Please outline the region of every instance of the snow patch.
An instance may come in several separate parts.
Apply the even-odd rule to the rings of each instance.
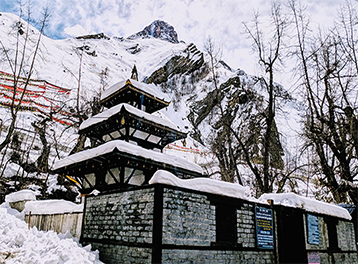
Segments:
[[[2,208],[6,210],[8,214],[12,215],[22,220],[24,219],[24,212],[20,212],[17,210],[10,207],[9,202],[5,202],[0,205],[0,208]]]
[[[283,205],[288,207],[301,208],[307,211],[317,213],[329,215],[351,220],[351,216],[347,210],[337,205],[331,204],[316,200],[305,197],[303,197],[293,193],[289,193],[273,194],[264,194],[258,199],[261,201],[273,200],[275,204]]]
[[[41,263],[46,264],[55,263],[78,264],[76,263],[97,264],[103,263],[98,259],[98,251],[91,252],[91,246],[82,247],[75,238],[72,237],[67,234],[63,235],[50,231],[49,232],[39,231],[35,228],[28,229],[28,225],[24,222],[12,215],[8,214],[6,208],[0,208],[0,238],[0,263]]]
[[[51,194],[55,191],[57,190],[61,190],[65,192],[67,191],[65,187],[62,185],[58,185],[58,180],[57,182],[58,175],[49,175],[47,182],[47,188],[46,193]]]
[[[64,200],[40,200],[36,201],[30,201],[25,204],[25,211],[26,213],[31,212],[31,214],[61,214],[66,213],[83,212],[83,204],[76,204],[72,202]]]
[[[37,193],[31,190],[22,190],[12,193],[9,194],[5,196],[5,201],[8,202],[16,202],[28,200],[29,201],[36,200],[36,195]]]
[[[92,195],[96,196],[100,194],[100,193],[101,192],[96,189],[95,189],[88,195]]]
[[[185,188],[198,191],[216,194],[224,196],[228,196],[241,199],[249,200],[250,198],[245,195],[245,188],[238,184],[230,183],[207,178],[180,179],[171,173],[167,171],[162,170],[158,170],[149,181],[149,184],[153,184],[158,183]]]
[[[8,178],[19,175],[26,175],[26,173],[22,168],[22,167],[15,163],[10,162],[5,168],[0,167],[0,169],[4,169],[3,170],[0,174],[6,178]]]

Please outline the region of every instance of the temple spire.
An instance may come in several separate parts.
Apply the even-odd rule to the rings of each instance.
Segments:
[[[138,73],[136,67],[136,65],[134,65],[132,71],[131,75],[131,79],[132,79],[136,81],[138,81]]]

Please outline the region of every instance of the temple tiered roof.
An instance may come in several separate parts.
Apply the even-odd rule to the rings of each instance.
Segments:
[[[198,165],[192,163],[180,158],[159,152],[145,149],[122,140],[112,140],[97,147],[76,153],[65,158],[55,163],[54,170],[59,173],[74,176],[77,181],[82,183],[82,186],[87,186],[86,189],[92,188],[96,185],[97,189],[106,188],[111,181],[112,185],[111,188],[124,186],[130,182],[132,175],[115,175],[110,169],[127,166],[139,170],[146,171],[149,175],[143,179],[143,183],[147,183],[156,170],[163,169],[169,171],[177,175],[184,177],[188,175],[195,177],[202,177],[202,168]],[[107,182],[103,181],[101,186],[87,179],[85,176],[97,173],[100,172],[104,175],[108,175],[111,179]],[[86,180],[88,184],[85,184]]]
[[[185,139],[187,134],[183,132],[174,124],[168,120],[152,114],[154,112],[168,106],[170,102],[166,101],[155,91],[157,87],[131,79],[119,82],[103,92],[100,103],[108,109],[84,121],[80,126],[79,133],[91,139],[91,149],[81,151],[56,162],[54,166],[54,171],[60,174],[73,177],[76,182],[82,186],[81,193],[89,193],[95,189],[102,191],[110,191],[122,189],[137,185],[148,184],[149,180],[157,170],[166,170],[181,178],[203,177],[201,167],[178,157],[168,155],[161,152],[166,145],[180,139]],[[136,76],[134,67],[132,77]]]
[[[139,108],[139,106],[144,106],[146,112],[152,113],[163,108],[168,106],[169,102],[165,101],[164,98],[160,98],[157,92],[155,92],[155,88],[153,84],[148,84],[139,82],[132,79],[130,81],[129,79],[117,83],[112,86],[103,92],[101,96],[100,102],[104,107],[110,108],[121,103],[127,103]]]
[[[80,127],[80,132],[91,138],[95,139],[102,143],[109,140],[118,139],[129,140],[137,142],[137,144],[147,148],[155,148],[162,149],[168,144],[181,139],[186,138],[186,133],[181,132],[177,126],[170,121],[154,115],[145,112],[125,103],[122,103],[111,108],[84,121]]]
[[[171,167],[175,168],[179,170],[184,170],[192,172],[202,174],[202,169],[200,166],[178,157],[151,150],[147,150],[140,147],[124,141],[120,140],[113,140],[94,148],[82,151],[78,153],[73,154],[57,162],[54,167],[55,170],[62,168],[68,168],[72,165],[77,164],[81,162],[86,162],[92,159],[97,159],[102,160],[98,157],[104,156],[110,153],[120,152],[119,156],[132,156],[138,159],[144,159],[152,161],[152,163],[163,163],[162,167]]]

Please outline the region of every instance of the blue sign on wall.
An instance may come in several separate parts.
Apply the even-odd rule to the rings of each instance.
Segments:
[[[271,209],[260,207],[256,207],[255,210],[256,232],[257,230],[257,244],[258,248],[267,249],[274,249],[273,223],[273,212]]]
[[[314,215],[308,214],[307,215],[307,235],[308,243],[314,245],[319,245],[319,228],[318,217]]]

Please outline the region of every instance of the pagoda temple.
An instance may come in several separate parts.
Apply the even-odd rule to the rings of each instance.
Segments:
[[[103,92],[101,96],[100,103],[106,110],[84,121],[79,128],[79,133],[83,134],[93,142],[95,147],[76,153],[56,162],[54,168],[55,172],[61,175],[69,176],[76,180],[81,186],[83,194],[87,194],[95,189],[101,191],[118,190],[133,186],[145,185],[157,170],[162,169],[166,170],[181,178],[203,177],[201,167],[178,157],[168,155],[163,153],[163,148],[169,143],[186,138],[187,134],[183,132],[172,122],[153,114],[153,113],[166,107],[170,104],[158,95],[153,84],[146,84],[137,81],[137,69],[133,68],[131,79],[118,82]]]

